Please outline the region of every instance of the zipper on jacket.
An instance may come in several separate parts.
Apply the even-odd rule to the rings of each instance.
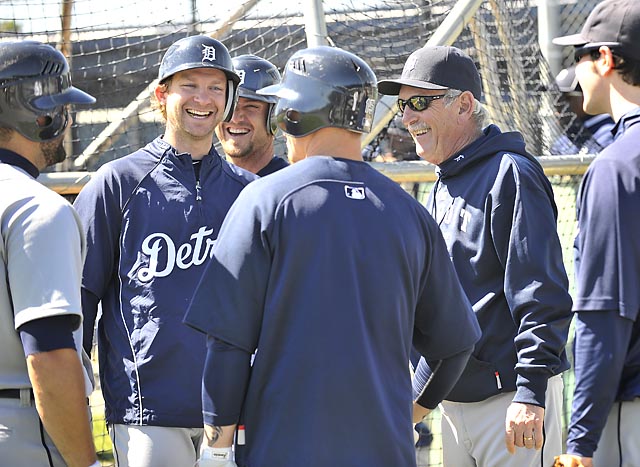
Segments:
[[[196,201],[202,201],[201,185],[200,178],[201,180],[202,160],[192,160],[192,167],[193,167],[196,184],[195,186],[196,190]]]
[[[199,215],[204,220],[204,212],[203,208],[202,195],[202,187],[201,182],[203,166],[203,162],[202,159],[197,161],[193,161],[193,166],[195,178],[196,203]]]
[[[201,189],[201,185],[199,177],[196,181],[196,201],[202,201]]]
[[[440,181],[440,175],[439,173],[437,179],[432,188],[433,197],[432,199],[431,214],[433,218],[437,221],[437,200],[436,202],[437,192],[439,187]]]

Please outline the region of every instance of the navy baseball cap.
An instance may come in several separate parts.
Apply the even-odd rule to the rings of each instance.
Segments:
[[[472,59],[460,49],[452,46],[425,46],[411,53],[406,62],[400,79],[390,80],[382,80],[378,82],[378,89],[381,94],[392,95],[398,95],[402,85],[410,86],[423,89],[436,90],[456,89],[462,91],[470,91],[476,100],[480,100],[482,92],[482,87],[479,73]]]
[[[595,48],[602,46],[619,49],[622,55],[640,59],[640,0],[605,0],[597,5],[589,15],[580,33],[556,38],[552,42],[558,45],[572,45],[578,48]]]

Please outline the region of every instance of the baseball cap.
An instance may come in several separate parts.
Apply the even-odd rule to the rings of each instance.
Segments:
[[[390,80],[382,80],[378,82],[378,89],[380,93],[388,95],[398,95],[402,84],[422,89],[437,90],[456,89],[462,91],[469,91],[474,95],[475,99],[480,100],[482,92],[482,87],[479,73],[472,59],[460,49],[452,46],[425,46],[411,53],[406,62],[400,79]]]
[[[558,87],[561,92],[568,93],[576,91],[578,84],[578,80],[575,71],[575,66],[571,66],[563,69],[555,76],[555,81]]]
[[[622,54],[633,58],[640,59],[640,0],[605,0],[597,5],[589,15],[580,33],[556,38],[551,42],[558,45],[572,45],[576,47],[590,47],[607,46],[613,48],[620,48]]]

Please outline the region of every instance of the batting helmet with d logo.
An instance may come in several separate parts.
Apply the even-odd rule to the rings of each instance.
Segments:
[[[232,58],[233,66],[241,79],[238,90],[238,96],[245,98],[269,103],[266,126],[268,130],[274,135],[277,130],[277,125],[273,113],[274,105],[277,101],[276,96],[263,95],[256,93],[259,89],[279,83],[282,78],[276,66],[270,62],[254,55],[247,54]]]
[[[213,68],[223,71],[227,77],[226,102],[223,119],[228,122],[232,116],[237,96],[237,86],[240,80],[239,76],[235,73],[230,55],[226,47],[217,40],[205,35],[197,35],[183,38],[177,41],[170,46],[164,55],[159,70],[159,82],[163,82],[178,72],[198,68]]]

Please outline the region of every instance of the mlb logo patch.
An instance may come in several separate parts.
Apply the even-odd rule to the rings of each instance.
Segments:
[[[345,193],[346,197],[352,199],[361,200],[365,199],[365,187],[361,186],[353,187],[355,186],[349,186],[347,185],[343,188],[345,188]]]

